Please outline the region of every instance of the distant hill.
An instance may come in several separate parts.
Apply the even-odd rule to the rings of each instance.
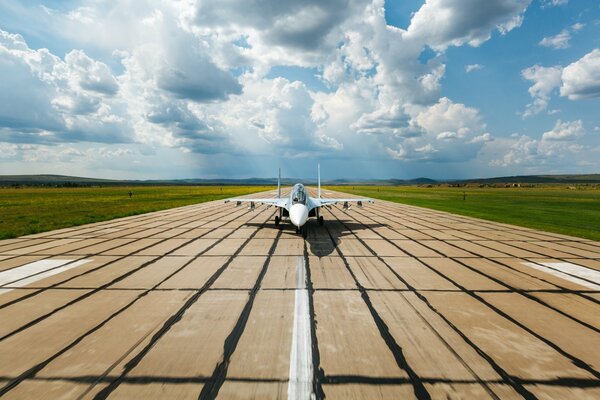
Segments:
[[[570,183],[574,184],[579,183],[600,183],[600,174],[583,174],[581,175],[538,175],[518,176],[496,177],[494,178],[462,180],[458,182],[465,183]]]
[[[216,179],[185,179],[163,180],[116,180],[45,174],[40,175],[0,175],[0,186],[14,186],[18,185],[29,186],[60,186],[64,187],[91,186],[111,186],[162,185],[277,185],[277,178]],[[348,179],[322,180],[322,184],[335,186],[364,185],[378,185],[382,186],[393,185],[414,185],[448,183],[471,183],[487,184],[510,183],[543,183],[547,184],[558,183],[574,184],[583,183],[600,183],[600,174],[586,174],[584,175],[539,175],[517,176],[459,180],[435,180],[423,177],[409,180],[393,179],[372,180]],[[281,180],[283,185],[289,185],[299,182],[311,185],[316,185],[316,179],[286,178]]]

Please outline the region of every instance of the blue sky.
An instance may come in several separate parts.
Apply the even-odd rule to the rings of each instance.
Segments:
[[[165,178],[273,176],[279,166],[286,176],[311,177],[320,161],[324,178],[465,178],[528,174],[600,173],[600,5],[586,0],[446,0],[404,1],[363,0],[296,1],[272,0],[175,1],[133,0],[115,3],[106,0],[40,1],[4,0],[0,6],[0,174],[50,173],[111,178],[159,179]]]

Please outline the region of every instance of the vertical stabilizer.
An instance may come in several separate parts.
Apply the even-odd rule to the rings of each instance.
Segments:
[[[320,164],[318,164],[318,196],[316,197],[321,198],[321,188],[320,171]]]
[[[280,184],[281,178],[281,170],[279,167],[278,179],[277,196],[279,198],[281,198],[281,182]]]

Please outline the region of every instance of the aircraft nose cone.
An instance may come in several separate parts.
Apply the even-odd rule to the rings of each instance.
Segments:
[[[296,204],[291,207],[289,214],[291,222],[296,226],[299,227],[303,226],[308,218],[308,210],[306,206],[301,204]]]

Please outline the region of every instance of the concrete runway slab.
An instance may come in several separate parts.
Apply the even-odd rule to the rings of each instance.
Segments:
[[[595,399],[600,397],[600,253],[598,242],[382,201],[345,211],[337,207],[323,210],[324,227],[310,219],[305,240],[286,223],[274,226],[275,209],[261,206],[254,211],[217,201],[0,241],[0,397],[12,399],[199,398],[247,399],[320,398],[339,399],[480,399]],[[350,196],[327,190],[327,197]],[[272,197],[272,190],[253,196]]]

